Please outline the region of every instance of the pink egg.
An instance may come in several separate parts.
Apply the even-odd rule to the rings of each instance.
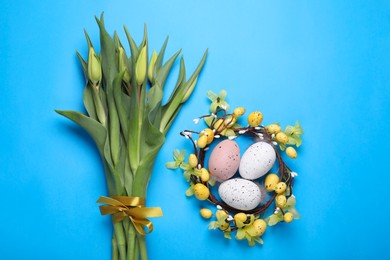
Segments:
[[[240,150],[238,144],[234,141],[228,139],[219,143],[213,150],[210,156],[209,161],[209,165],[208,169],[211,175],[219,181],[223,181],[228,179],[232,177],[237,171],[240,163]]]

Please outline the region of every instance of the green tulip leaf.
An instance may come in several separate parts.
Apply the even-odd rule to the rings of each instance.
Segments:
[[[81,113],[76,111],[71,111],[55,110],[57,113],[73,121],[79,125],[86,131],[88,132],[95,142],[100,152],[103,154],[104,147],[106,143],[107,133],[106,129],[98,122],[97,121],[93,119],[88,117]]]

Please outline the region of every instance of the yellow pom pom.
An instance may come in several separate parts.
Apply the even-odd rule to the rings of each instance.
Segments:
[[[286,213],[285,213],[283,217],[285,222],[287,223],[291,223],[293,221],[294,217],[292,213],[288,212]]]
[[[201,216],[206,219],[207,219],[211,218],[212,214],[212,211],[211,210],[206,208],[202,208],[200,211]]]
[[[200,200],[205,200],[209,197],[210,193],[209,189],[204,185],[200,183],[198,183],[194,185],[194,193],[196,198]]]
[[[277,134],[276,135],[276,140],[280,143],[284,144],[288,143],[289,139],[287,135],[285,133],[281,132]]]
[[[287,186],[285,182],[280,182],[276,185],[275,190],[275,191],[277,194],[281,194],[284,193],[287,187]]]
[[[201,136],[200,136],[197,142],[197,146],[200,148],[202,148],[206,147],[207,143],[207,136],[203,135]]]
[[[224,125],[228,128],[232,127],[236,122],[237,120],[237,118],[233,116],[227,116],[224,121]]]
[[[203,168],[201,169],[201,173],[200,177],[202,181],[202,182],[206,182],[209,181],[210,177],[210,175],[207,169]]]
[[[214,123],[213,128],[217,131],[219,132],[223,130],[225,126],[224,124],[224,120],[221,118],[219,119]]]
[[[268,192],[274,191],[276,186],[279,182],[279,177],[275,174],[268,174],[266,178],[265,179],[265,187]]]
[[[281,208],[285,207],[287,203],[287,201],[286,196],[282,195],[277,195],[275,201],[276,199],[276,205]]]
[[[223,219],[227,218],[227,213],[223,210],[217,210],[216,215],[217,220]]]
[[[294,159],[297,158],[298,155],[296,151],[293,147],[289,147],[286,149],[286,153],[290,158]]]
[[[274,134],[279,134],[277,133],[281,132],[281,127],[279,125],[275,124],[271,124],[267,126],[266,129],[269,132],[267,133]]]
[[[260,125],[263,119],[263,116],[261,112],[255,111],[257,112],[252,112],[248,117],[248,122],[250,126],[255,127]]]
[[[254,221],[252,225],[254,227],[256,236],[260,236],[263,235],[266,230],[267,226],[266,222],[262,219],[258,219]]]
[[[188,160],[189,165],[193,168],[197,167],[198,163],[198,159],[195,154],[190,154]]]
[[[241,107],[237,107],[239,108],[235,108],[233,113],[235,117],[239,117],[243,115],[245,112],[245,108]]]
[[[238,213],[234,216],[234,220],[236,221],[245,222],[247,219],[247,215],[244,213]]]
[[[207,137],[207,144],[209,144],[213,141],[214,137],[214,133],[213,130],[209,129],[211,128],[207,128],[202,131],[200,136],[204,136],[203,135]]]

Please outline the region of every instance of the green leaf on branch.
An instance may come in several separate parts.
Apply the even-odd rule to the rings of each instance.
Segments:
[[[192,184],[186,191],[185,193],[187,197],[188,196],[189,197],[194,195],[194,189]]]
[[[226,90],[221,90],[218,95],[213,92],[214,91],[209,90],[207,93],[207,97],[212,101],[210,107],[210,112],[214,113],[217,111],[218,107],[222,108],[226,110],[229,110],[230,106],[229,105],[225,100],[227,94]]]
[[[255,237],[254,239],[257,243],[262,244],[264,244],[263,240],[259,237]]]
[[[224,237],[227,239],[231,240],[231,232],[224,232]]]
[[[273,214],[264,220],[266,221],[268,226],[273,226],[277,224],[278,223],[283,220],[283,214],[280,212],[276,214]]]
[[[219,228],[219,226],[217,222],[215,221],[213,221],[209,223],[209,230],[213,230],[212,229],[214,230],[218,228]]]
[[[165,164],[166,168],[171,169],[177,169],[178,167],[178,166],[177,162],[168,162]]]
[[[246,232],[244,228],[238,228],[236,235],[236,239],[239,240],[243,240],[245,238],[246,234]]]
[[[297,120],[294,126],[292,126],[288,125],[285,129],[284,132],[289,138],[288,144],[292,145],[296,145],[298,147],[302,144],[301,135],[305,133]]]
[[[188,171],[184,171],[183,176],[186,180],[188,182],[190,182],[191,173]]]

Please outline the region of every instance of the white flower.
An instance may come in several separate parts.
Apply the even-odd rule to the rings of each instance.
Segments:
[[[202,164],[198,164],[197,168],[200,170],[202,168],[201,165]]]
[[[219,205],[217,205],[216,208],[220,210],[222,210],[222,207]]]
[[[213,113],[210,115],[215,118],[217,118],[217,115]]]
[[[275,134],[273,134],[272,133],[271,138],[274,138],[275,136]]]
[[[227,219],[227,221],[232,221],[233,219],[233,218],[230,214]]]
[[[239,130],[239,134],[243,134],[247,132],[247,130],[245,129],[243,130]]]
[[[277,142],[274,141],[271,143],[275,146],[279,145],[277,143]]]
[[[293,178],[298,176],[299,175],[295,172],[291,172],[290,174],[292,178],[293,176]]]
[[[260,126],[256,126],[255,128],[256,130],[260,130],[262,128]]]
[[[214,138],[218,139],[219,137],[220,139],[220,135],[215,135]]]
[[[194,120],[193,118],[193,122],[196,124],[200,123],[199,122],[199,118],[195,118]]]
[[[209,147],[204,148],[204,152],[205,151],[209,150]]]
[[[232,140],[238,137],[236,136],[229,136],[228,139],[230,140]]]

